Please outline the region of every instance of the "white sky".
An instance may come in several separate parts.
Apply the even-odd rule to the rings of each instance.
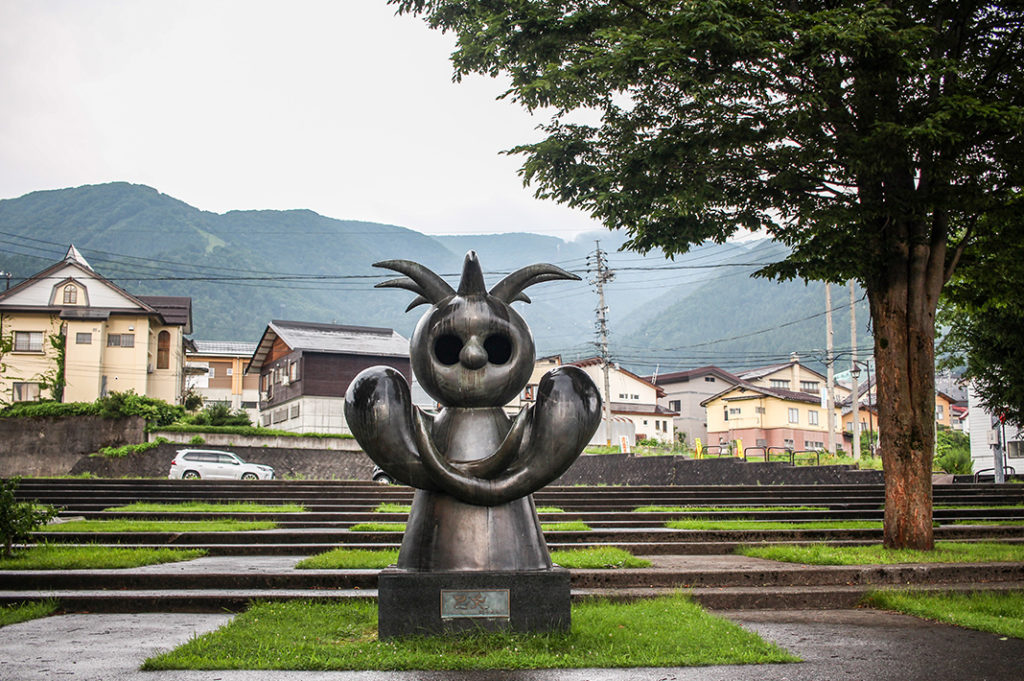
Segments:
[[[206,211],[308,208],[329,217],[391,223],[430,233],[537,232],[569,239],[579,232],[601,227],[582,213],[534,197],[516,173],[523,159],[498,155],[501,150],[538,137],[535,127],[545,120],[497,98],[501,83],[477,75],[457,84],[451,83],[453,37],[428,29],[420,18],[396,16],[384,0],[174,0],[0,0],[0,198],[13,198],[32,191],[117,181],[145,184]]]

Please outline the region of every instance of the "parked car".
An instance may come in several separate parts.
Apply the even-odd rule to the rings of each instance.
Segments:
[[[240,479],[244,480],[273,479],[275,475],[274,470],[271,466],[246,462],[236,455],[227,451],[196,449],[183,449],[177,451],[169,472],[169,479]]]

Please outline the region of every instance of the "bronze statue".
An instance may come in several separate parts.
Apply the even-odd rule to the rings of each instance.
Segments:
[[[575,367],[558,367],[541,378],[534,402],[511,420],[501,408],[526,387],[534,367],[534,343],[527,324],[511,307],[513,301],[531,302],[522,290],[538,282],[580,278],[553,265],[537,264],[513,272],[487,291],[476,253],[471,251],[466,256],[458,291],[421,264],[396,259],[375,264],[405,275],[377,286],[403,288],[418,294],[406,311],[424,303],[432,305],[417,324],[410,347],[413,372],[426,392],[443,407],[435,417],[412,405],[409,386],[402,374],[388,367],[373,367],[359,374],[347,390],[345,412],[349,427],[369,457],[393,479],[417,488],[398,560],[399,571],[551,571],[552,565],[531,494],[559,477],[581,452],[599,425],[601,410],[599,391],[586,373]]]

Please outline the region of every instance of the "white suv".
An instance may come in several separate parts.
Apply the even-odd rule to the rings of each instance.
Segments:
[[[183,449],[177,451],[169,472],[169,479],[232,479],[253,480],[274,478],[274,469],[270,466],[245,462],[235,454],[217,450]]]

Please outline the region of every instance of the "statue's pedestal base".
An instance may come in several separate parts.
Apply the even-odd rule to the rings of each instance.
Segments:
[[[412,572],[391,567],[381,571],[378,582],[379,634],[380,640],[407,635],[435,635],[479,630],[494,631],[537,632],[568,631],[571,623],[570,606],[570,575],[568,570],[559,567],[538,571],[484,571]]]

